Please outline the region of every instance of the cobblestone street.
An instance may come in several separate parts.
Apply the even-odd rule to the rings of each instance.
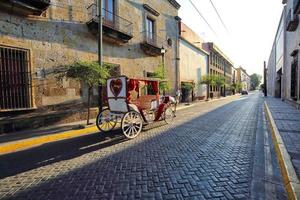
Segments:
[[[144,131],[134,140],[126,140],[118,133],[114,133],[110,139],[102,137],[97,134],[60,142],[45,145],[21,152],[2,156],[0,158],[1,177],[0,182],[0,198],[17,199],[175,199],[285,199],[286,195],[282,185],[282,181],[263,110],[263,97],[257,92],[244,97],[231,97],[227,99],[194,106],[179,111],[175,121],[172,125],[165,125]],[[14,159],[14,164],[10,165]]]

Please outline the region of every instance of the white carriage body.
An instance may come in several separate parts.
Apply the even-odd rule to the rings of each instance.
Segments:
[[[120,113],[125,113],[129,111],[129,109],[127,101],[127,77],[123,76],[119,76],[121,77],[112,78],[108,79],[107,82],[107,89],[108,105],[111,112]]]

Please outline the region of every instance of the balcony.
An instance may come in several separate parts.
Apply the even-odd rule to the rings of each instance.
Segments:
[[[167,49],[168,45],[165,39],[163,39],[157,36],[156,34],[147,32],[143,32],[142,36],[143,38],[143,40],[141,44],[140,45],[142,50],[147,54],[151,56],[157,56],[162,55],[162,49]]]
[[[296,15],[300,14],[300,0],[294,0],[293,3],[294,14]]]
[[[41,15],[50,5],[50,0],[1,0],[0,3],[0,8],[5,11],[8,11],[13,12],[17,14],[24,15]]]
[[[131,39],[133,38],[132,31],[133,33],[133,23],[119,16],[104,9],[103,10],[103,24],[102,22],[103,30],[103,35],[105,40],[111,42],[120,44],[121,43],[126,43]],[[87,25],[91,32],[95,34],[96,35],[98,34],[98,30],[99,20],[97,12],[97,4],[93,4],[88,7],[88,14],[89,20],[87,23]]]
[[[294,15],[291,11],[291,9],[288,13],[287,17],[286,18],[287,22],[286,20],[286,30],[290,32],[292,32],[296,30],[298,26],[299,22],[298,15]]]

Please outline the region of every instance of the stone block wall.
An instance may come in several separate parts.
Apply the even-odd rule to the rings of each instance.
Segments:
[[[34,106],[37,108],[76,101],[86,102],[87,98],[85,88],[81,83],[71,80],[66,80],[58,81],[55,77],[54,71],[63,65],[67,65],[79,60],[96,61],[98,48],[97,43],[97,36],[91,33],[86,24],[88,20],[87,7],[95,1],[92,0],[52,0],[50,6],[44,14],[40,16],[20,16],[16,13],[11,13],[8,11],[0,10],[0,45],[22,48],[30,50],[30,60],[32,76]],[[144,77],[144,71],[153,72],[158,65],[162,63],[162,56],[149,56],[142,51],[140,47],[142,40],[142,34],[145,30],[145,16],[150,13],[143,8],[143,4],[148,4],[160,13],[159,17],[155,17],[156,23],[156,31],[159,37],[172,40],[172,46],[168,47],[165,57],[166,66],[168,78],[174,89],[176,82],[176,38],[178,31],[177,23],[174,17],[178,15],[178,10],[166,0],[161,1],[143,0],[134,1],[132,0],[116,0],[117,7],[117,14],[133,23],[133,37],[128,43],[121,45],[114,44],[104,41],[103,54],[104,62],[112,63],[120,66],[121,73],[130,77]]]
[[[283,88],[284,95],[283,98],[286,99],[291,100],[291,67],[293,60],[293,56],[292,58],[291,54],[294,50],[298,50],[298,72],[297,70],[298,82],[297,84],[298,88],[297,90],[298,102],[300,98],[300,51],[299,53],[300,45],[300,26],[299,24],[297,28],[295,31],[291,32],[285,31],[285,40],[284,61],[284,68],[283,75],[284,79]],[[292,0],[288,0],[285,8],[285,12],[284,15],[286,19],[288,12],[292,7],[293,9],[293,2]],[[298,16],[294,16],[299,18],[299,14]]]

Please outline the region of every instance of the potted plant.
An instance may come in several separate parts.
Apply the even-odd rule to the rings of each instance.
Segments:
[[[191,93],[194,87],[194,84],[190,83],[183,83],[181,87],[183,95],[183,100],[189,103],[189,98],[190,100]]]

